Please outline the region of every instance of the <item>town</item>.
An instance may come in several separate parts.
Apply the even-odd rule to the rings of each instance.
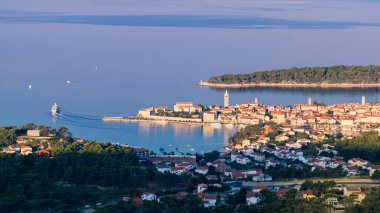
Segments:
[[[362,132],[374,130],[378,131],[380,120],[380,103],[366,103],[365,97],[363,96],[360,103],[353,103],[328,105],[321,103],[313,102],[309,96],[307,104],[296,104],[292,106],[271,105],[267,106],[260,104],[257,97],[252,103],[243,103],[232,106],[230,104],[228,90],[224,95],[224,106],[213,105],[206,107],[202,105],[194,106],[192,102],[177,102],[174,106],[172,110],[165,106],[151,107],[139,110],[138,115],[133,119],[140,119],[164,121],[170,121],[196,123],[204,123],[216,127],[224,126],[229,127],[236,125],[242,127],[249,125],[261,124],[268,121],[287,126],[297,131],[305,131],[320,132],[319,139],[323,139],[323,134],[328,134],[335,135],[340,133],[346,136],[355,136]],[[112,121],[123,120],[123,117],[105,117],[103,121]]]

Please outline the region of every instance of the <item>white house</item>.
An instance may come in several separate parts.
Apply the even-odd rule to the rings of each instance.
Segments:
[[[171,167],[170,169],[170,173],[178,175],[180,175],[186,171],[186,168],[184,167]]]
[[[200,184],[198,184],[197,188],[197,192],[200,193],[201,193],[207,190],[207,188],[208,188],[206,184],[202,183]]]
[[[208,171],[208,167],[206,166],[197,166],[195,170],[195,172],[201,174],[206,175]]]
[[[27,130],[27,136],[32,137],[37,137],[41,136],[41,130]]]
[[[155,194],[147,192],[145,192],[141,195],[141,199],[144,200],[152,201],[157,199],[157,196]]]
[[[310,143],[311,142],[310,139],[304,138],[300,138],[302,139],[298,139],[297,142],[300,143],[302,142],[306,143]]]
[[[240,156],[236,158],[236,162],[240,164],[246,164],[251,162],[250,159],[245,157]]]
[[[299,143],[297,142],[287,142],[285,145],[286,147],[295,149],[299,149],[303,146]]]
[[[348,163],[352,166],[364,167],[365,166],[369,163],[368,161],[360,158],[353,158],[349,160],[348,159]]]
[[[263,162],[265,159],[265,154],[260,153],[256,152],[250,155],[251,156],[255,159],[255,161]]]
[[[252,205],[256,204],[260,201],[260,197],[259,194],[252,192],[247,192],[246,197],[246,201],[247,205]]]
[[[170,166],[166,165],[156,165],[157,170],[162,173],[169,172],[170,170]]]
[[[283,135],[279,135],[275,137],[275,141],[280,142],[286,141],[290,138],[287,136]]]
[[[205,208],[206,207],[212,207],[216,205],[217,200],[217,196],[214,194],[206,194],[204,198],[203,199]]]
[[[239,158],[240,154],[238,153],[231,153],[230,160],[231,158],[231,162],[235,162],[238,156]]]
[[[375,171],[380,170],[380,165],[371,165],[369,171],[369,175],[372,176],[373,175]]]
[[[259,186],[253,186],[252,188],[252,192],[257,193],[262,192],[260,191],[264,189],[268,189],[268,187],[266,186],[261,186],[257,185]]]

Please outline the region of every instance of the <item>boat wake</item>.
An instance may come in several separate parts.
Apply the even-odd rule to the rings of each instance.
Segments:
[[[81,114],[77,114],[68,112],[63,111],[65,112],[63,112],[58,115],[65,117],[78,119],[87,120],[101,120],[101,117],[97,116]]]
[[[65,111],[55,115],[56,120],[60,122],[64,125],[68,125],[73,126],[82,127],[94,129],[111,130],[118,131],[122,131],[127,129],[125,128],[134,128],[126,125],[121,127],[120,129],[120,125],[118,126],[113,125],[110,123],[105,123],[103,122],[101,117],[99,116],[80,114],[73,113]]]

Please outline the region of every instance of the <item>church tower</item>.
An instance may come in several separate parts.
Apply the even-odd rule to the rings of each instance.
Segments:
[[[366,103],[366,101],[365,96],[362,96],[361,104],[363,107]]]
[[[226,89],[224,96],[224,107],[228,107],[229,105],[229,95],[227,90]]]

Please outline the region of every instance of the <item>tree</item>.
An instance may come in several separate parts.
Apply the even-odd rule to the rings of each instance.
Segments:
[[[371,177],[372,179],[379,180],[380,178],[380,171],[378,170],[376,170]]]
[[[340,139],[343,138],[343,134],[339,132],[338,134],[337,132],[336,139]]]
[[[346,159],[350,159],[354,157],[359,157],[370,161],[375,164],[380,163],[380,155],[377,154],[380,152],[380,137],[378,132],[374,131],[362,132],[359,136],[352,139],[342,140],[338,140],[335,147],[341,156],[342,156]]]
[[[235,207],[240,204],[245,204],[246,202],[246,193],[247,193],[246,189],[242,188],[241,188],[239,192],[234,194],[234,195],[228,197],[227,202],[228,203]]]
[[[3,147],[8,146],[14,143],[15,143],[16,139],[16,135],[17,129],[16,127],[2,127],[4,128],[0,128],[0,147]]]
[[[61,138],[65,138],[66,136],[67,131],[68,133],[68,128],[62,126],[62,127],[59,128],[57,135],[57,137]]]
[[[220,154],[220,152],[216,150],[215,150],[211,152],[209,152],[204,154],[204,157],[206,162],[210,162],[215,160],[219,158]]]

